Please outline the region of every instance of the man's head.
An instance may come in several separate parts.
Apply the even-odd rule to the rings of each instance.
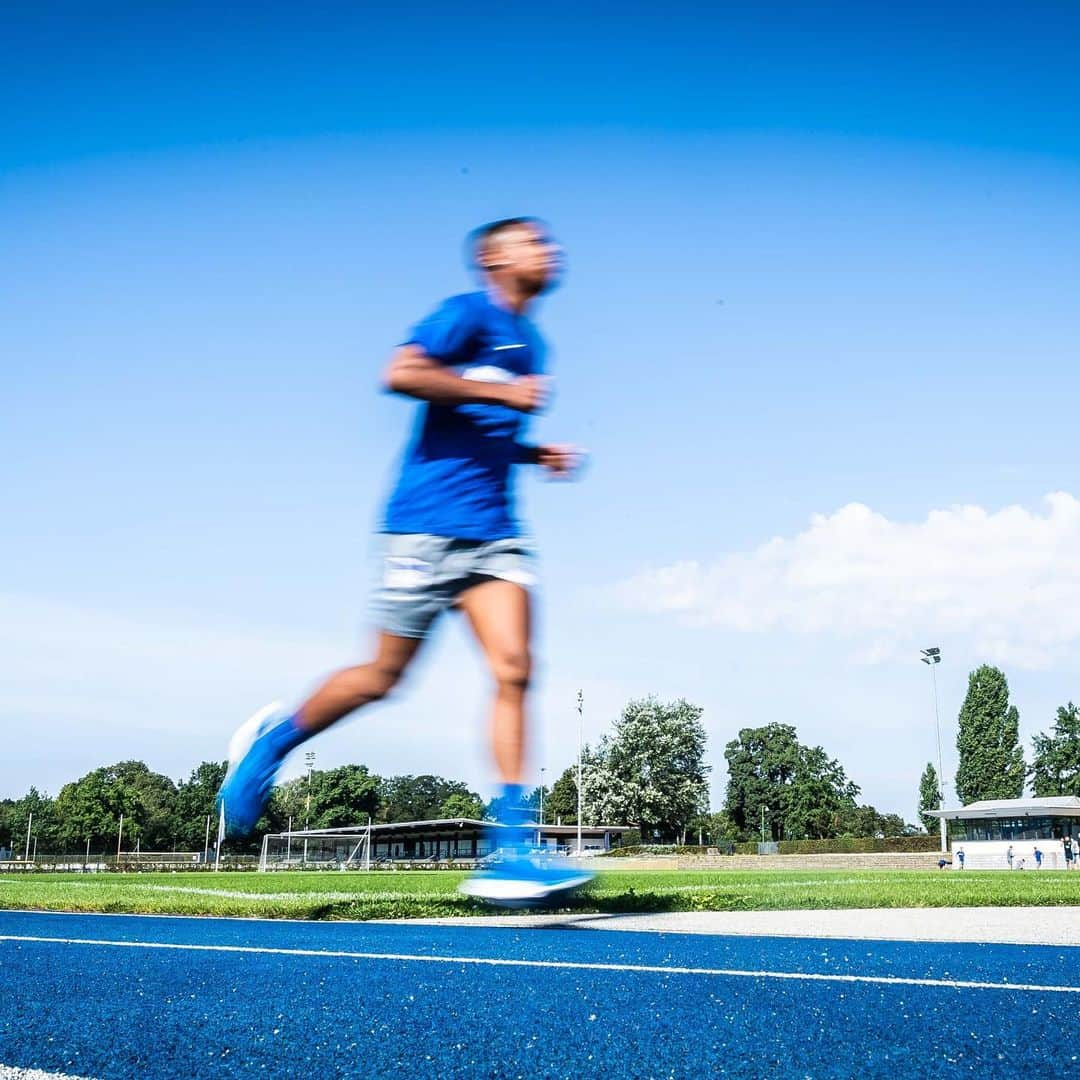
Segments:
[[[546,292],[557,284],[561,267],[561,249],[551,238],[545,224],[538,219],[527,216],[499,220],[474,229],[469,238],[469,253],[474,265],[485,278],[527,298]]]

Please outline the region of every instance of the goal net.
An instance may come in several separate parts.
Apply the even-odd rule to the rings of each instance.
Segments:
[[[312,832],[273,833],[264,835],[259,869],[266,870],[296,868],[312,868],[365,869],[370,867],[370,834],[365,830],[343,832]]]

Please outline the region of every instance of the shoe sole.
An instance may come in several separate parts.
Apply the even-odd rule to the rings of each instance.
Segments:
[[[592,880],[592,875],[583,874],[549,885],[523,879],[467,879],[458,886],[458,891],[464,895],[498,904],[526,904],[539,902],[557,893],[572,890]]]
[[[239,764],[247,754],[259,734],[265,720],[270,716],[281,711],[281,704],[274,702],[260,709],[234,731],[229,743],[228,752],[228,767],[224,783],[230,779]]]
[[[262,726],[267,718],[281,711],[281,703],[273,702],[261,708],[235,730],[230,739],[228,750],[228,767],[220,789],[225,789],[240,764],[261,732]],[[226,821],[225,832],[229,836],[227,807],[219,795],[218,801],[219,813],[224,812]]]

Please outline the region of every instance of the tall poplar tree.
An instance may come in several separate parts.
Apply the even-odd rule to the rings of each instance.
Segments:
[[[959,715],[957,742],[959,761],[956,777],[956,791],[962,805],[981,800],[1020,798],[1024,792],[1025,766],[1018,731],[1019,716],[1016,706],[1009,703],[1008,683],[1003,672],[995,667],[983,664],[970,674],[968,691]]]
[[[940,828],[938,819],[928,815],[926,811],[939,809],[942,797],[941,789],[936,770],[932,763],[928,763],[920,779],[919,794],[919,817],[928,832],[936,832]]]

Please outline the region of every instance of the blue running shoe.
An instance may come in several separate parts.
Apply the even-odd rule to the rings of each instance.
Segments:
[[[237,729],[230,740],[228,769],[216,801],[217,812],[224,815],[226,838],[242,838],[252,833],[267,803],[276,773],[288,750],[282,747],[280,738],[273,738],[276,729],[291,720],[276,702],[261,709]]]
[[[489,868],[475,873],[457,887],[464,894],[499,906],[517,908],[541,906],[558,900],[593,879],[594,873],[575,866],[560,865],[542,858],[529,857],[525,852],[519,851],[501,859]]]

